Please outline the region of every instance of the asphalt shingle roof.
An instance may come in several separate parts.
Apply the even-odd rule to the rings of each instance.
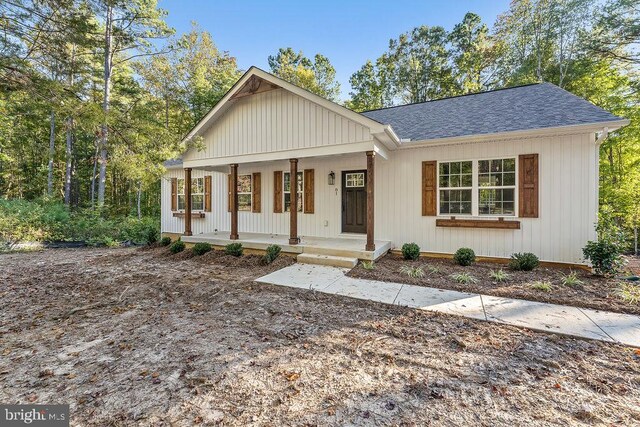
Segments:
[[[400,139],[420,140],[487,134],[593,123],[616,121],[620,118],[550,83],[540,83],[431,101],[364,112],[362,114],[383,124],[390,124]]]

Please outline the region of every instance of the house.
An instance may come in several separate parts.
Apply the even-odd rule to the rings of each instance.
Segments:
[[[300,253],[305,257],[344,256],[372,260],[407,242],[416,242],[424,253],[434,255],[451,254],[461,247],[469,247],[482,257],[508,258],[514,252],[533,252],[545,261],[583,264],[581,249],[595,234],[598,206],[598,148],[608,133],[630,123],[552,84],[541,83],[376,110],[359,114],[293,85],[252,66],[187,136],[185,141],[196,141],[179,160],[169,162],[162,183],[162,232],[189,242],[207,241],[219,246],[238,240],[247,248],[263,249],[270,243],[280,244],[285,252]]]

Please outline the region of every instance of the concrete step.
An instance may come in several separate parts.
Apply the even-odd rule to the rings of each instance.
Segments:
[[[352,268],[356,266],[358,262],[358,258],[348,257],[344,257],[320,254],[302,253],[297,256],[297,262],[300,263],[321,265],[330,266],[340,267],[345,268]]]

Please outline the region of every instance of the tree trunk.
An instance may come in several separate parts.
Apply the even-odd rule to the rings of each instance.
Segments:
[[[96,149],[94,155],[93,167],[93,171],[91,179],[91,202],[92,210],[95,206],[95,183],[97,172],[97,168],[99,149],[99,143],[97,139],[96,142]]]
[[[108,117],[110,98],[110,85],[112,65],[111,51],[113,18],[113,7],[109,5],[107,8],[107,14],[105,24],[104,81],[103,111],[104,115],[104,122],[101,129],[100,136],[99,165],[100,163],[98,189],[98,206],[101,207],[104,205],[105,196],[106,176],[107,158],[108,130],[107,115]]]
[[[64,202],[67,207],[71,204],[71,185],[73,161],[73,132],[74,120],[72,116],[66,118],[66,131],[65,170],[64,195]],[[75,53],[76,49],[74,44],[72,47],[72,52],[70,65],[70,69],[67,83],[70,91],[73,89],[74,79],[74,67]]]
[[[47,195],[51,198],[53,191],[53,173],[55,150],[55,113],[51,110],[50,117],[50,128],[49,151],[48,176],[47,187]]]
[[[141,199],[142,189],[142,185],[141,181],[138,181],[137,196],[137,212],[138,218],[140,221],[141,217]]]
[[[71,196],[71,185],[72,169],[73,147],[73,128],[74,122],[72,117],[68,117],[66,125],[66,149],[65,153],[66,159],[65,173],[64,196],[64,202],[66,206],[70,206]]]

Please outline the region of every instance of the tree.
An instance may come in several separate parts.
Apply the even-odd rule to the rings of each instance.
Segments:
[[[344,104],[349,108],[358,112],[382,108],[392,105],[393,95],[391,88],[392,69],[392,65],[385,54],[377,60],[375,66],[371,61],[367,61],[358,71],[351,76],[349,80],[353,90],[350,93],[351,99]]]
[[[337,102],[340,94],[340,86],[336,79],[336,72],[328,58],[320,54],[315,55],[313,61],[303,55],[302,51],[295,53],[291,47],[280,48],[277,54],[268,57],[268,62],[272,73],[277,76],[297,86],[301,87],[327,99]]]
[[[462,93],[468,93],[477,92],[490,86],[492,74],[486,75],[488,70],[493,64],[495,60],[495,50],[493,42],[490,37],[488,28],[477,14],[466,13],[461,23],[455,25],[449,36],[449,40],[452,46],[452,59],[455,66],[454,72],[457,86]]]
[[[104,205],[105,195],[109,132],[109,114],[111,102],[111,79],[115,68],[127,63],[131,59],[156,53],[152,48],[151,40],[167,38],[174,31],[166,25],[163,19],[167,12],[157,8],[156,0],[137,0],[133,1],[117,0],[100,0],[96,5],[96,14],[103,16],[104,35],[103,54],[104,59],[103,76],[103,94],[102,109],[105,117],[98,136],[99,158],[99,175],[97,200],[98,206]]]
[[[640,3],[636,0],[610,0],[598,13],[595,27],[590,39],[589,48],[595,54],[619,61],[635,64],[640,63],[640,53],[638,49],[638,43],[640,39]]]

